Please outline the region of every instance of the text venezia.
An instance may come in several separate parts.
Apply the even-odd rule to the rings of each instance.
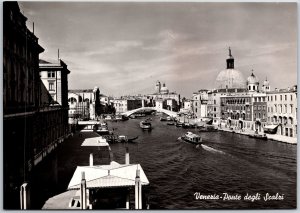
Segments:
[[[194,198],[197,200],[214,200],[233,201],[241,201],[239,200],[249,201],[251,202],[263,200],[264,201],[279,201],[284,200],[284,194],[278,194],[280,193],[272,194],[268,193],[262,194],[258,193],[254,194],[248,194],[248,193],[244,195],[238,194],[223,193],[219,194],[202,194],[199,192],[195,192],[194,194]]]

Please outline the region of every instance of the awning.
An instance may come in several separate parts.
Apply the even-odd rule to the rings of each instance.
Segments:
[[[83,132],[80,134],[84,134],[84,138],[85,138],[82,144],[80,145],[83,146],[109,146],[109,145],[106,140],[106,139],[98,135],[97,133],[93,132]]]
[[[264,128],[264,133],[272,134],[276,134],[278,125],[266,125]]]
[[[80,188],[82,173],[83,171],[85,174],[86,184],[87,188],[105,188],[120,187],[124,187],[135,186],[136,169],[140,169],[140,179],[142,185],[148,185],[149,182],[140,164],[130,164],[128,165],[122,164],[112,161],[110,165],[90,166],[78,166],[75,171],[71,180],[68,186],[68,190],[76,189]]]
[[[272,130],[278,127],[278,125],[267,125],[263,128],[266,129]]]

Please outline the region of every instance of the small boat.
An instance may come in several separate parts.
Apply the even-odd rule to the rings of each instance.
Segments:
[[[175,125],[175,123],[173,122],[167,122],[167,125]]]
[[[201,144],[202,144],[202,140],[201,136],[198,135],[191,132],[188,132],[182,136],[181,139],[186,142],[198,145]]]
[[[109,115],[108,114],[105,118],[105,120],[112,120],[112,117]]]
[[[151,127],[151,122],[148,121],[148,120],[144,120],[140,122],[140,127],[144,130],[151,130],[152,126]]]
[[[176,127],[182,127],[184,123],[179,121],[177,122],[176,123]]]
[[[189,123],[183,123],[182,127],[185,128],[193,128],[193,125]]]
[[[166,121],[167,119],[163,117],[160,117],[160,121]]]
[[[108,134],[109,132],[108,128],[107,123],[100,123],[100,127],[99,125],[97,132],[100,134]]]
[[[115,120],[122,120],[122,115],[116,115],[115,118]]]
[[[117,141],[121,143],[124,142],[122,143],[127,142],[128,142],[128,140],[127,136],[123,135],[119,135],[121,136],[118,136]]]
[[[171,121],[173,119],[169,116],[167,116],[166,120],[169,121]]]
[[[256,133],[248,136],[251,138],[254,138],[263,140],[267,140],[268,139],[266,135],[264,134],[265,135],[261,135]]]
[[[130,115],[129,118],[134,119],[137,117],[134,115]]]
[[[216,126],[210,125],[206,125],[204,126],[199,126],[198,129],[199,127],[199,132],[214,132],[218,130],[214,127]]]

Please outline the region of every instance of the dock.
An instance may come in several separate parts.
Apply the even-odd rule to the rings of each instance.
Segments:
[[[139,164],[131,164],[130,162],[128,149],[126,147],[125,159],[125,163],[121,164],[112,160],[112,153],[110,147],[105,138],[94,132],[81,131],[78,136],[84,139],[81,145],[82,149],[89,150],[90,156],[87,156],[87,160],[76,168],[66,190],[66,191],[48,199],[45,203],[42,209],[52,210],[67,209],[141,209],[146,207],[142,200],[143,195],[142,188],[145,186],[149,185],[149,181],[141,165]]]

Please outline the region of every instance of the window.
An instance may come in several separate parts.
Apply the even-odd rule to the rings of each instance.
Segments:
[[[55,71],[48,71],[48,78],[55,78]]]
[[[285,113],[287,113],[287,105],[285,103]]]
[[[274,98],[276,102],[277,100],[277,96],[275,94]]]
[[[54,83],[53,82],[49,82],[49,91],[54,91]]]
[[[285,95],[285,101],[287,101],[287,95]]]
[[[280,101],[282,101],[282,95],[280,95]]]
[[[273,96],[271,96],[271,101],[273,101]]]
[[[290,113],[293,113],[293,105],[291,103],[290,108],[291,106],[290,110]]]
[[[293,96],[291,94],[290,98],[291,96],[291,102],[293,100]]]

